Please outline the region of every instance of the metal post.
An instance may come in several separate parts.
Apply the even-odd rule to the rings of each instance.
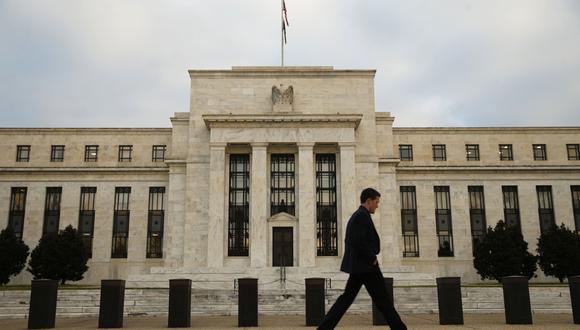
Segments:
[[[440,325],[460,325],[464,324],[462,307],[461,286],[460,277],[443,277],[441,278],[436,278],[438,299],[439,315],[439,319]]]
[[[373,325],[388,325],[388,323],[384,315],[378,309],[374,303],[372,303],[372,311]],[[389,277],[385,278],[384,278],[387,291],[387,296],[389,300],[390,298],[390,302],[394,304],[393,283],[393,278]]]
[[[306,315],[305,313],[306,321],[306,326],[317,326],[321,322],[325,315],[325,278],[305,278],[306,302]]]
[[[99,321],[98,328],[123,328],[123,316],[125,281],[123,280],[101,280],[101,290],[99,314]]]
[[[254,278],[242,278],[238,280],[239,293],[238,298],[238,327],[247,327],[258,326],[258,279]]]
[[[572,276],[568,278],[569,285],[570,291],[570,295],[572,308],[574,324],[580,324],[580,275],[576,276]]]
[[[502,282],[504,298],[505,314],[507,324],[532,324],[532,317],[528,282],[528,278],[524,276],[508,276],[502,278]]]
[[[191,279],[170,279],[169,302],[168,325],[169,328],[180,327],[185,327],[187,328],[191,326]]]
[[[58,284],[58,280],[52,280],[43,279],[39,280],[32,280],[31,286],[30,302],[28,320],[28,329],[38,329],[55,328],[55,321],[57,301]]]

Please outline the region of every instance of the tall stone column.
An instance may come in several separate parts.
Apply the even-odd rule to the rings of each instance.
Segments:
[[[342,223],[342,232],[341,239],[339,239],[339,246],[343,246],[344,239],[346,232],[346,227],[352,213],[357,209],[359,196],[356,190],[355,146],[354,142],[339,143],[340,153],[340,174],[341,206],[340,212]],[[341,254],[344,254],[344,247],[340,248]]]
[[[225,215],[224,211],[225,191],[225,153],[226,143],[210,143],[210,152],[209,205],[208,242],[207,250],[208,256],[207,267],[223,267],[224,257],[224,247]]]
[[[252,143],[251,181],[250,188],[250,261],[251,267],[256,268],[265,267],[267,264],[267,252],[270,247],[267,246],[267,202],[268,190],[267,173],[268,169],[267,164],[267,143]]]
[[[183,266],[184,253],[185,213],[186,177],[186,167],[184,162],[166,161],[169,166],[169,182],[167,194],[168,194],[168,202],[166,222],[165,228],[168,228],[164,244],[165,252],[165,267],[179,267]]]
[[[380,257],[384,266],[394,266],[398,264],[401,256],[400,248],[402,239],[402,233],[400,213],[400,204],[399,191],[397,191],[395,168],[393,163],[393,167],[383,169],[379,176],[379,191],[381,194],[381,200],[379,208],[379,217],[373,216],[375,221],[375,225],[379,231],[381,236],[381,252]]]
[[[313,151],[314,143],[298,143],[299,152],[298,161],[298,234],[299,267],[311,267],[315,266],[316,249],[316,242],[315,205],[316,201],[314,175],[314,155]]]

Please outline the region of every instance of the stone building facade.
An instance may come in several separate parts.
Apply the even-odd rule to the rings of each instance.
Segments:
[[[371,186],[382,192],[381,206],[373,217],[382,242],[380,258],[384,273],[406,283],[432,283],[436,276],[461,276],[465,282],[479,281],[472,264],[472,247],[486,225],[494,225],[500,218],[519,225],[532,250],[542,229],[552,223],[561,223],[580,231],[580,127],[410,128],[392,127],[395,119],[389,112],[375,112],[374,70],[336,70],[331,67],[235,67],[230,70],[191,70],[191,111],[174,113],[171,128],[84,128],[0,129],[0,226],[12,226],[32,249],[43,234],[71,225],[81,229],[91,249],[90,269],[82,283],[95,284],[106,278],[125,278],[134,286],[166,286],[168,278],[187,277],[205,288],[230,286],[234,278],[257,275],[265,286],[301,284],[304,277],[317,276],[343,281],[345,277],[338,270],[344,246],[343,241],[347,221],[357,206],[361,189]],[[12,283],[26,283],[31,276],[24,272]]]

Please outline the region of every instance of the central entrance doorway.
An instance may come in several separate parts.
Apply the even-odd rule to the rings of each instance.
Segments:
[[[272,238],[273,243],[272,256],[273,257],[272,264],[275,267],[287,266],[285,267],[293,266],[293,227],[273,227],[273,234]]]

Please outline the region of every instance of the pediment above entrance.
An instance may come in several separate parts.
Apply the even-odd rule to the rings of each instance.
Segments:
[[[297,222],[298,220],[298,218],[292,215],[285,212],[280,212],[276,214],[267,219],[269,223],[270,222]]]

